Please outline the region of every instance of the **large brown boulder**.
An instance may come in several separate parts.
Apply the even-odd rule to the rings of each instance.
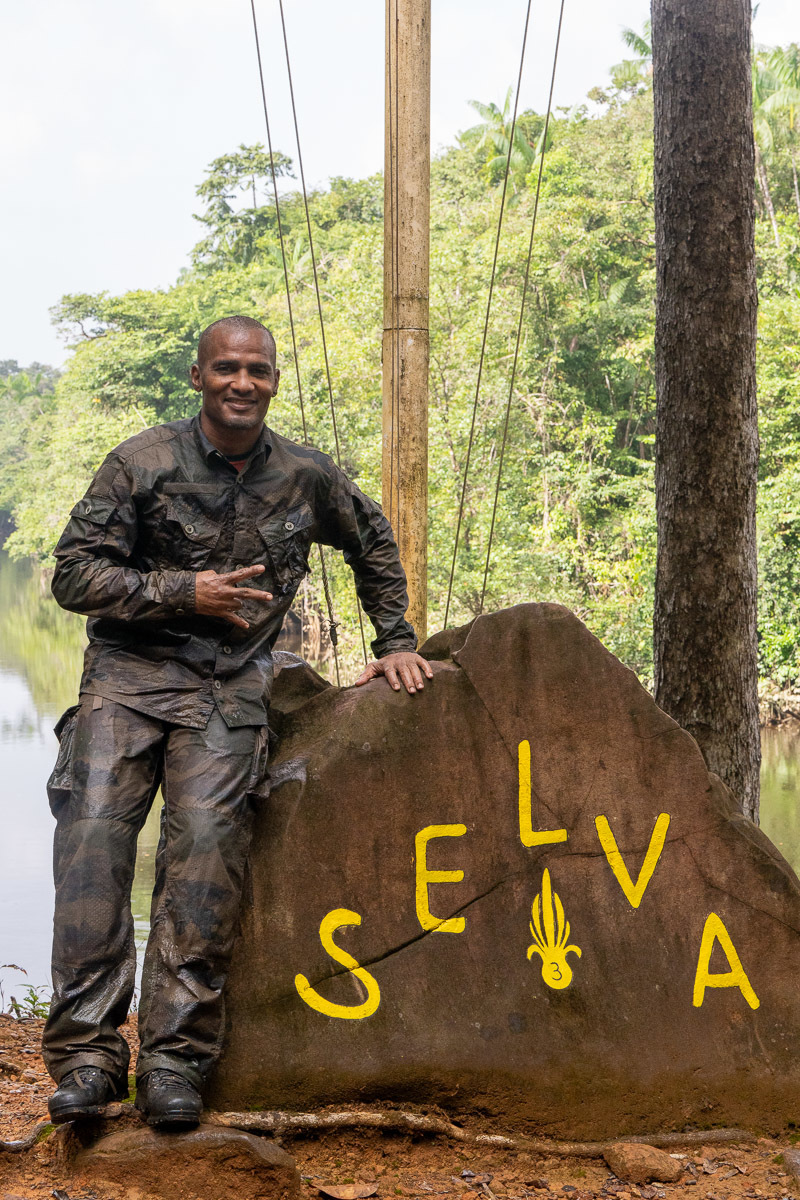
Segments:
[[[216,1107],[304,1107],[369,1100],[436,1102],[451,1111],[502,1114],[505,1123],[572,1138],[604,1137],[690,1123],[780,1126],[800,1113],[800,883],[774,846],[742,815],[721,781],[708,773],[695,742],[658,708],[643,687],[574,616],[560,606],[529,604],[492,614],[431,641],[434,678],[417,697],[394,693],[382,679],[358,689],[326,688],[306,666],[285,666],[278,677],[274,706],[280,737],[272,768],[274,791],[259,817],[252,857],[252,881],[229,987],[227,1044],[209,1096]]]

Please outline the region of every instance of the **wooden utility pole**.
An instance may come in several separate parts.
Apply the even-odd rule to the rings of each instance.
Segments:
[[[422,642],[427,632],[427,513],[429,302],[430,150],[430,58],[431,0],[386,0],[386,68],[383,405],[382,502],[396,535],[409,586],[408,617]]]
[[[654,625],[655,693],[657,703],[695,737],[710,769],[722,777],[752,819],[758,817],[760,756],[757,688],[755,499],[758,453],[755,366],[757,300],[754,249],[754,156],[750,66],[751,12],[749,0],[652,0],[655,125],[655,199],[657,276],[656,375],[657,402],[656,487],[658,546]]]

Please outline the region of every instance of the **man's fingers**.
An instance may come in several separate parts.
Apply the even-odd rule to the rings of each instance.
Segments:
[[[273,594],[268,592],[256,590],[256,589],[238,587],[233,589],[234,599],[238,600],[243,599],[252,599],[258,601],[268,601],[273,598]]]
[[[403,663],[399,669],[402,681],[408,693],[415,694],[416,688],[410,665]]]
[[[398,680],[397,671],[395,667],[390,665],[385,668],[385,676],[391,687],[395,690],[400,690],[401,685]]]
[[[360,686],[375,678],[378,673],[376,669],[376,664],[373,662],[366,666],[359,677],[355,682],[355,686]]]
[[[421,689],[424,688],[424,684],[421,673],[415,661],[411,666],[411,671],[412,677],[417,688]]]
[[[233,612],[225,613],[225,619],[238,627],[246,630],[249,629],[249,623],[237,614]]]
[[[219,575],[219,578],[230,582],[235,582],[250,578],[263,573],[265,569],[264,565],[260,564],[256,564],[251,566],[239,568],[231,572]]]

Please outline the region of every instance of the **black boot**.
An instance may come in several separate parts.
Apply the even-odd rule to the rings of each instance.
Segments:
[[[154,1069],[138,1081],[135,1105],[145,1116],[149,1125],[160,1127],[195,1127],[199,1122],[203,1107],[199,1092],[188,1079],[176,1072],[164,1069]]]
[[[104,1069],[85,1064],[74,1069],[62,1077],[57,1089],[48,1102],[48,1108],[53,1123],[59,1124],[84,1116],[96,1115],[109,1102],[127,1096],[127,1087],[121,1083],[117,1085]]]

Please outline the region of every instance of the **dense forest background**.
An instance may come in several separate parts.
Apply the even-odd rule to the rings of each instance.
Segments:
[[[609,648],[648,682],[651,675],[655,524],[653,473],[655,414],[653,369],[654,273],[652,102],[649,33],[624,35],[631,54],[579,108],[557,112],[550,125],[519,368],[516,377],[486,605],[489,609],[526,600],[556,600],[576,611]],[[243,147],[214,161],[199,187],[201,238],[176,283],[165,291],[65,296],[52,314],[73,350],[62,373],[38,364],[0,363],[0,521],[9,553],[46,562],[69,513],[110,447],[150,424],[192,414],[198,406],[187,377],[200,329],[222,315],[240,311],[262,319],[275,333],[284,377],[268,421],[282,433],[303,440],[268,159],[261,147]],[[800,413],[800,46],[758,51],[754,65],[760,311],[758,357],[761,445],[759,505],[760,670],[765,687],[790,688],[800,678]],[[501,104],[474,102],[478,123],[437,156],[432,167],[430,443],[430,630],[439,628],[443,618],[511,120],[509,97]],[[311,196],[312,217],[344,469],[370,494],[380,499],[383,180],[378,175],[362,180],[338,178]],[[540,154],[544,116],[526,111],[518,122],[511,161],[510,199],[500,251],[450,621],[458,624],[477,613]],[[309,438],[324,451],[334,448],[302,197],[292,190],[293,161],[277,156],[285,198],[281,200]],[[361,655],[353,585],[342,560],[329,556],[347,680]],[[323,608],[318,567],[297,600],[309,630]]]

